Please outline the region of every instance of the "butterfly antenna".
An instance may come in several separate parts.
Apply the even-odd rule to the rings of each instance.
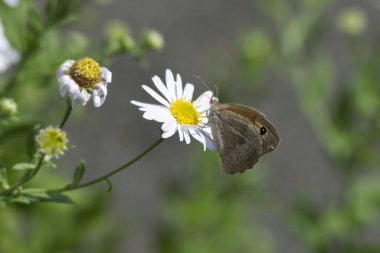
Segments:
[[[210,88],[203,80],[200,76],[194,75],[194,77],[198,78],[202,83],[208,90],[212,90]],[[215,85],[214,85],[216,93],[216,97],[218,97],[219,92],[218,91],[218,87]],[[210,100],[213,98],[209,98]]]
[[[196,75],[193,76],[195,77],[201,81],[204,86],[208,89],[211,89],[209,87],[203,80],[200,76]]]
[[[219,97],[218,94],[218,88],[215,84],[214,86],[216,93],[216,97],[218,98]]]
[[[210,87],[205,83],[201,77],[197,75],[192,75],[195,77],[200,80],[205,87],[209,90],[210,90]],[[210,99],[211,102],[212,97],[208,99]]]

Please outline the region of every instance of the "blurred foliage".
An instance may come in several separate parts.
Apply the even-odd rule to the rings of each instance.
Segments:
[[[184,188],[177,180],[167,190],[167,199],[164,212],[164,223],[159,227],[157,240],[158,252],[179,252],[183,253],[198,252],[216,253],[245,252],[273,252],[271,237],[263,226],[255,224],[252,214],[253,209],[251,203],[265,203],[265,193],[256,187],[257,182],[261,179],[260,170],[253,171],[249,174],[232,176],[223,174],[218,170],[219,166],[217,155],[203,154],[192,157],[196,160],[192,166],[190,180]]]
[[[300,1],[260,0],[254,2],[254,8],[260,10],[265,18],[238,39],[240,51],[240,64],[237,71],[233,72],[236,68],[228,68],[228,77],[218,83],[229,84],[218,88],[223,97],[222,101],[228,101],[230,81],[246,83],[244,90],[255,89],[255,93],[269,93],[268,89],[259,84],[271,80],[275,76],[295,90],[300,107],[312,127],[339,185],[340,195],[333,201],[318,203],[301,193],[293,204],[272,209],[280,217],[286,217],[283,221],[294,232],[299,244],[304,245],[307,252],[361,253],[380,252],[379,240],[371,240],[370,233],[379,238],[380,198],[380,120],[380,85],[379,30],[369,32],[372,24],[365,10],[358,6],[345,6],[337,1],[315,0]],[[166,232],[161,240],[161,252],[267,252],[256,243],[257,235],[246,231],[257,226],[254,221],[255,213],[245,213],[244,205],[253,201],[260,208],[266,208],[263,202],[252,200],[240,191],[238,187],[245,187],[244,192],[254,192],[251,188],[260,187],[257,181],[252,181],[247,184],[242,183],[232,189],[228,187],[226,181],[233,182],[237,178],[220,179],[218,173],[213,174],[211,169],[217,165],[202,164],[203,158],[199,158],[199,163],[194,166],[194,174],[185,190],[172,190],[174,196],[170,197],[165,221],[169,224]],[[276,206],[277,200],[269,197],[270,207]],[[226,189],[233,191],[234,197],[229,199]],[[247,233],[253,245],[245,241]],[[251,177],[253,171],[248,171],[244,176]],[[281,248],[277,252],[284,252]]]
[[[164,41],[160,33],[152,29],[148,28],[135,38],[125,24],[118,22],[118,28],[112,28],[112,23],[104,25],[105,32],[97,35],[95,40],[83,32],[84,25],[91,25],[96,21],[87,16],[86,9],[99,3],[106,4],[106,1],[82,0],[21,0],[13,6],[4,1],[0,0],[0,10],[1,24],[4,28],[4,35],[1,39],[0,61],[7,52],[3,51],[7,41],[20,55],[18,63],[7,67],[0,74],[0,193],[0,249],[1,253],[87,252],[108,253],[118,250],[120,239],[124,232],[107,214],[110,203],[110,197],[96,191],[65,194],[47,190],[43,187],[55,188],[67,184],[69,180],[57,171],[51,170],[57,167],[52,160],[41,158],[42,167],[41,172],[32,182],[17,187],[19,183],[33,174],[37,163],[37,154],[35,137],[41,127],[48,125],[57,125],[63,116],[65,104],[58,94],[58,87],[55,71],[66,59],[76,59],[90,56],[103,65],[110,66],[115,55],[126,54],[144,63],[148,52],[160,50],[164,46]],[[84,161],[80,160],[69,188],[78,185],[85,171]],[[92,20],[88,24],[80,22],[83,18]],[[27,205],[34,202],[45,202],[38,205]],[[16,186],[15,191],[6,192]]]
[[[78,191],[71,195],[74,200],[78,205],[44,204],[27,206],[23,205],[14,205],[0,209],[0,222],[2,225],[0,228],[0,252],[5,253],[44,253],[55,252],[59,253],[74,252],[82,253],[86,252],[99,253],[105,253],[116,252],[118,246],[124,229],[109,217],[105,215],[108,211],[110,199],[108,194],[104,193],[91,193],[82,191]],[[58,184],[62,184],[65,182],[53,171],[39,178],[39,183]]]
[[[366,30],[369,23],[366,12],[358,6],[341,7],[334,12],[336,17],[330,18],[331,10],[341,5],[334,1],[307,0],[309,1],[259,1],[263,12],[267,14],[267,21],[272,25],[267,31],[254,29],[246,35],[245,41],[253,40],[252,34],[260,34],[260,38],[251,43],[251,47],[246,45],[242,46],[242,71],[254,73],[260,64],[281,76],[285,83],[293,85],[302,110],[309,121],[322,147],[332,166],[341,188],[341,196],[330,203],[313,203],[311,199],[300,196],[293,209],[286,211],[291,213],[290,225],[298,232],[299,240],[308,246],[311,252],[380,252],[380,248],[377,241],[364,240],[358,235],[375,227],[380,213],[379,169],[380,133],[378,116],[380,111],[379,67],[380,69],[378,34],[371,34]],[[265,66],[265,61],[245,60],[252,59],[255,50],[264,51],[255,45],[269,40],[268,45],[272,45],[269,58],[274,60]],[[325,43],[332,39],[330,34],[334,34],[335,43]],[[345,70],[338,67],[345,63]],[[343,50],[337,51],[336,46]]]

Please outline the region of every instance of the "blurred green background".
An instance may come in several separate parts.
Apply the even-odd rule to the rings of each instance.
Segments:
[[[113,78],[105,104],[100,108],[76,108],[66,127],[71,144],[75,145],[58,163],[58,169],[44,170],[30,185],[63,186],[71,177],[79,160],[83,158],[87,163],[86,179],[94,178],[135,156],[159,136],[158,123],[145,121],[138,110],[130,105],[130,100],[149,101],[140,84],[151,84],[151,76],[163,77],[166,67],[182,75],[182,80],[195,84],[197,96],[206,88],[194,75],[200,76],[210,87],[217,86],[220,101],[240,103],[260,109],[278,128],[283,139],[278,149],[262,158],[259,165],[241,175],[230,176],[222,172],[217,153],[203,152],[200,144],[195,142],[188,146],[178,141],[176,136],[166,141],[140,162],[112,178],[113,189],[109,194],[105,184],[70,193],[76,205],[40,203],[28,205],[15,204],[0,208],[0,253],[129,252],[196,253],[273,252],[318,252],[371,253],[380,252],[380,116],[380,5],[379,1],[276,0],[198,1],[48,0],[44,1],[20,0],[19,5],[13,9],[0,0],[0,17],[9,41],[21,53],[21,60],[0,76],[0,96],[13,98],[18,105],[17,119],[0,125],[0,158],[7,168],[30,157],[35,125],[57,124],[64,112],[65,103],[59,96],[54,71],[65,59],[91,56],[112,70]],[[164,49],[156,36],[156,29],[165,39]],[[15,180],[20,174],[9,170],[10,177]]]

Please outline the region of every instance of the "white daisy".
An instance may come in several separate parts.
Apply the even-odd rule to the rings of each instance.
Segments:
[[[150,120],[154,120],[163,123],[161,128],[163,132],[161,138],[168,138],[178,132],[180,141],[184,140],[188,145],[190,142],[190,135],[204,145],[204,149],[215,150],[215,146],[212,140],[211,128],[207,125],[208,121],[206,113],[210,107],[210,100],[213,95],[212,91],[207,91],[202,94],[194,101],[192,100],[194,88],[193,84],[187,83],[183,90],[182,79],[178,73],[175,80],[172,72],[166,69],[166,86],[158,76],[154,76],[152,79],[157,89],[161,92],[162,96],[148,86],[142,84],[142,88],[150,94],[154,98],[161,104],[152,104],[135,101],[131,101],[131,103],[140,107],[139,110],[144,111],[143,118]]]
[[[61,96],[64,97],[68,94],[71,97],[72,107],[79,103],[85,106],[92,96],[93,98],[93,103],[95,107],[99,107],[104,103],[107,93],[107,84],[111,82],[112,74],[106,67],[100,67],[96,61],[87,57],[75,61],[73,60],[67,60],[57,69],[57,78],[59,82]]]
[[[16,63],[18,62],[20,58],[20,54],[12,47],[7,38],[5,34],[3,26],[0,19],[0,73],[2,73],[6,71],[11,65]]]

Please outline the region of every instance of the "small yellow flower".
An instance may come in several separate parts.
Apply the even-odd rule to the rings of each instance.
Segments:
[[[57,127],[49,126],[47,128],[41,129],[36,137],[36,141],[39,147],[39,151],[49,157],[53,157],[58,158],[59,156],[64,154],[64,151],[68,150],[67,149],[67,145],[68,141],[66,132]]]

